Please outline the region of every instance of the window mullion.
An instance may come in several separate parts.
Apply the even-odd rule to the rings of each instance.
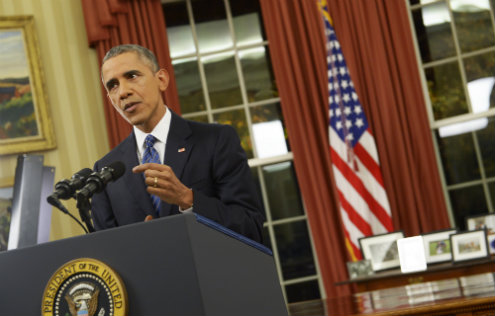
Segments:
[[[281,261],[278,252],[277,242],[275,238],[275,234],[274,229],[270,206],[268,196],[265,182],[264,175],[262,171],[262,166],[255,167],[257,170],[259,181],[261,189],[262,199],[265,207],[266,221],[264,225],[268,230],[268,235],[270,239],[270,243],[272,250],[277,273],[285,302],[287,303],[287,299],[285,287],[281,285],[283,285],[283,276],[282,272]]]
[[[450,1],[447,1],[447,5],[450,19],[451,19],[450,23],[454,44],[457,57],[458,64],[460,72],[463,88],[468,108],[468,113],[473,113],[473,107],[472,107],[470,94],[467,87],[467,80],[465,71],[463,63],[462,54],[457,33],[453,11],[451,6]]]
[[[474,132],[473,130],[472,135],[477,161],[480,169],[480,175],[484,193],[488,208],[487,212],[493,212],[493,205],[492,205],[487,183],[486,180],[485,168],[483,160],[481,151],[479,145],[478,137],[475,130]]]
[[[433,107],[428,92],[427,94],[428,88],[427,81],[421,59],[417,57],[418,62],[417,63],[417,67],[419,74],[420,79],[423,92],[423,98],[426,106],[427,114],[430,126],[433,124],[434,120]],[[416,30],[414,26],[414,23],[411,6],[408,0],[404,0],[408,8],[408,13],[410,25],[413,37],[413,44],[415,51],[416,56],[420,56],[420,52],[419,45],[417,41],[417,35]]]
[[[187,0],[186,5],[187,3],[187,10],[190,24],[192,32],[193,39],[196,50],[196,55],[199,72],[202,89],[205,102],[206,112],[207,112],[208,122],[213,122],[213,116],[211,110],[211,105],[208,88],[207,86],[205,73],[204,68],[201,57],[201,54],[199,50],[199,45],[194,18],[192,7],[191,0]]]
[[[444,194],[444,199],[446,203],[449,221],[451,228],[456,226],[455,222],[455,218],[454,214],[453,209],[449,195],[449,190],[447,185],[444,167],[441,159],[441,155],[439,147],[437,138],[435,136],[435,132],[440,132],[433,130],[432,133],[435,155],[435,160],[436,160],[439,173],[440,180],[442,185],[442,190]]]

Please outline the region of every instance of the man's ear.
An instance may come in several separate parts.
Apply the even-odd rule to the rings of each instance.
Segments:
[[[159,86],[161,91],[165,91],[167,89],[169,82],[169,76],[168,72],[164,69],[160,69],[155,75],[157,79],[158,79],[160,83]]]

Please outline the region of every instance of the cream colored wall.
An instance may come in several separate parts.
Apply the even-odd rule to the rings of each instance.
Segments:
[[[65,178],[69,178],[76,172],[85,167],[92,168],[94,162],[109,150],[102,100],[97,56],[95,50],[89,48],[84,23],[81,0],[0,0],[0,16],[21,15],[33,15],[40,49],[41,64],[43,69],[49,110],[52,120],[57,145],[56,149],[34,153],[44,155],[44,165],[55,166],[55,182]],[[68,216],[53,208],[50,239],[55,240],[82,234],[82,229]],[[0,179],[14,177],[17,155],[0,156]],[[63,202],[73,215],[79,218],[75,202]]]

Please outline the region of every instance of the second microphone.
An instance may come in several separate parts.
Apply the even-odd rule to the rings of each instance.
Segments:
[[[94,172],[88,177],[86,181],[86,185],[77,193],[77,200],[90,198],[94,194],[100,192],[104,189],[108,182],[115,181],[123,175],[125,171],[125,167],[124,163],[120,161],[116,161],[107,166],[102,168],[99,172]]]

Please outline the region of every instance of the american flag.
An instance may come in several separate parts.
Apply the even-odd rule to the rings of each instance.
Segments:
[[[330,18],[325,1],[320,1],[320,7],[323,17],[327,42],[328,85],[329,97],[329,137],[331,156],[336,185],[338,191],[340,211],[344,226],[346,245],[353,261],[362,259],[358,240],[362,237],[389,232],[393,230],[390,207],[382,178],[375,142],[353,84]]]

